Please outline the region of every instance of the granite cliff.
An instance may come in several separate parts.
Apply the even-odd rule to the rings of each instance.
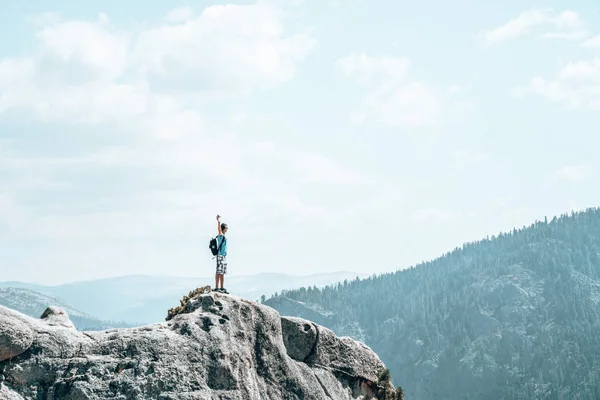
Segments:
[[[184,297],[176,313],[171,310],[166,322],[142,327],[83,332],[76,330],[65,311],[56,307],[49,307],[38,320],[0,305],[0,399],[166,399],[246,400],[289,399],[299,400],[402,399],[401,389],[392,387],[388,371],[378,356],[365,345],[347,337],[337,337],[331,330],[299,318],[283,317],[270,307],[229,295],[210,293]]]

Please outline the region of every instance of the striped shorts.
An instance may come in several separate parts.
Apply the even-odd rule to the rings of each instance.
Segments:
[[[216,267],[216,274],[226,274],[227,272],[227,261],[226,256],[224,256],[218,255],[216,258],[217,262]]]

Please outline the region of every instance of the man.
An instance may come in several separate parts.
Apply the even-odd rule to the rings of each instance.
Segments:
[[[227,272],[227,241],[225,235],[228,229],[227,224],[221,222],[220,217],[221,216],[217,215],[218,229],[218,236],[216,237],[217,241],[218,251],[216,258],[216,266],[215,287],[215,291],[228,294],[227,290],[224,287],[224,276]]]

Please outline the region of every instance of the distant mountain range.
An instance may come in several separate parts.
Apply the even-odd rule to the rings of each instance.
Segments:
[[[60,302],[59,300],[29,289],[10,287],[0,288],[0,305],[13,309],[35,318],[39,318],[48,306],[58,306],[64,309],[68,313],[71,320],[79,330],[84,330],[88,331],[109,329],[110,328],[128,327],[133,326],[122,322],[107,321],[103,321]]]
[[[27,301],[31,301],[34,314],[38,314],[39,304],[52,305],[64,305],[99,320],[110,321],[123,321],[128,324],[139,325],[164,321],[168,309],[178,305],[181,298],[190,291],[200,286],[214,285],[214,277],[185,277],[130,275],[119,277],[78,282],[54,286],[45,286],[22,282],[0,282],[0,288],[19,288],[21,292],[6,292],[4,296],[10,298],[16,296],[12,301],[20,307],[16,309],[29,315],[33,314],[24,311]],[[230,293],[252,300],[259,300],[262,295],[269,296],[279,291],[305,287],[321,287],[357,277],[364,278],[367,274],[348,272],[334,272],[334,273],[299,276],[275,273],[226,277],[226,287]]]
[[[393,273],[348,282],[323,289],[305,288],[282,293],[264,302],[284,315],[303,317],[330,328],[339,336],[346,335],[365,342],[379,355],[390,370],[394,381],[402,385],[407,398],[424,400],[493,399],[517,400],[544,399],[600,400],[600,208],[533,223],[528,227],[467,244],[435,260]]]

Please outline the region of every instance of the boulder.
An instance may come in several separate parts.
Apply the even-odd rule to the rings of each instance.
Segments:
[[[295,360],[303,362],[314,351],[318,336],[318,332],[316,326],[311,322],[300,318],[290,317],[281,317],[283,340],[288,355]]]
[[[32,345],[34,337],[34,332],[26,321],[26,317],[23,318],[16,312],[0,306],[0,362],[17,356],[23,353]]]
[[[356,341],[348,337],[337,337],[333,331],[327,328],[321,326],[317,326],[318,334],[318,340],[313,353],[307,358],[306,362],[313,365],[326,366],[353,376],[361,377],[373,382],[377,382],[379,377],[386,368],[376,353],[363,343]]]
[[[46,324],[53,326],[60,326],[75,329],[75,325],[73,323],[69,318],[68,313],[64,309],[54,306],[49,306],[40,317]]]

